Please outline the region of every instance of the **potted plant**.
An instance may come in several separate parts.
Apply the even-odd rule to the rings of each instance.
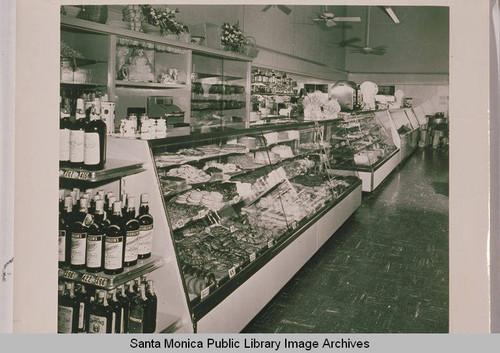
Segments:
[[[160,33],[171,39],[178,39],[181,34],[188,32],[188,27],[184,24],[176,19],[176,14],[180,11],[177,9],[171,9],[167,7],[160,9],[154,8],[149,5],[141,5],[144,17],[146,23],[153,26],[159,27]]]
[[[245,39],[243,32],[239,27],[238,23],[231,25],[228,23],[224,23],[221,27],[222,31],[221,36],[221,43],[227,51],[228,50],[241,53],[243,51]]]

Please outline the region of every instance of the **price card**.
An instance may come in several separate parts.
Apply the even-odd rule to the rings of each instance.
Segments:
[[[236,230],[236,229],[233,224],[232,226],[231,224],[230,229],[230,233],[234,233]]]
[[[236,272],[236,268],[234,267],[233,267],[228,270],[229,278],[231,278],[235,276]]]
[[[201,291],[200,296],[200,297],[202,300],[209,295],[210,291],[210,287],[207,287]]]
[[[198,218],[200,218],[200,219],[204,217],[208,214],[208,211],[204,210],[200,210],[198,213]]]
[[[293,221],[291,225],[292,229],[296,229],[297,227],[297,222],[295,221]]]
[[[182,220],[177,221],[176,226],[176,228],[183,228],[185,224],[185,221],[181,219]]]
[[[88,274],[82,274],[82,282],[90,284],[93,284],[95,281],[95,276]]]
[[[106,278],[100,277],[96,277],[95,280],[95,285],[98,286],[104,287],[106,284]]]
[[[234,197],[233,200],[234,203],[238,203],[241,199],[241,197],[242,196],[238,195]]]
[[[77,274],[73,271],[69,270],[66,270],[64,273],[64,277],[69,278],[67,279],[72,279],[76,278]]]
[[[256,254],[254,251],[252,254],[251,252],[249,259],[250,257],[250,262],[253,262],[256,258]]]
[[[274,240],[270,240],[269,242],[268,240],[267,246],[268,244],[268,248],[270,248],[274,246]]]

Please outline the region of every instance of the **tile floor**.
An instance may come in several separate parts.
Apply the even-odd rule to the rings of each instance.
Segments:
[[[380,186],[372,194],[363,196],[362,205],[355,213],[289,282],[242,332],[283,333],[427,333],[448,332],[448,152],[443,150],[421,149],[415,153]]]

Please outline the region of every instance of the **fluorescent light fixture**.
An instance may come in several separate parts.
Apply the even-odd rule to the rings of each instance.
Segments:
[[[399,24],[400,22],[400,21],[396,15],[391,7],[385,7],[385,9],[389,16],[390,16],[394,23]]]

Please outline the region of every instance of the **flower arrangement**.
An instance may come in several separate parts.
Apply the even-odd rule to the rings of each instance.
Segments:
[[[231,51],[240,52],[243,50],[244,46],[245,38],[243,34],[243,31],[239,28],[239,24],[230,25],[229,23],[224,23],[221,27],[222,31],[221,36],[221,44]]]
[[[176,15],[180,11],[177,9],[169,9],[167,6],[163,9],[158,9],[154,8],[150,5],[141,5],[142,11],[146,21],[148,24],[159,27],[162,34],[173,34],[177,35],[188,32],[188,26],[184,24],[176,19]]]
[[[305,120],[319,120],[336,118],[338,113],[342,109],[336,99],[328,99],[325,94],[320,91],[315,91],[315,92],[307,94],[303,101],[304,111],[304,116]]]

